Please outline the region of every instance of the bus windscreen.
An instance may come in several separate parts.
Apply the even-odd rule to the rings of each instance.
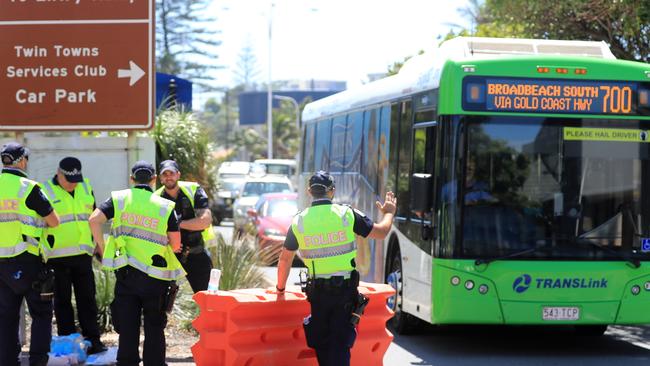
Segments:
[[[622,115],[637,116],[650,116],[650,83],[643,83],[631,81],[607,81],[552,79],[518,78],[474,76],[468,76],[463,79],[463,109],[467,111],[570,114]]]

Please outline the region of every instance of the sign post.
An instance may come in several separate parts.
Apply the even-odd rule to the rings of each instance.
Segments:
[[[154,62],[153,47],[154,31],[153,0],[0,0],[0,130],[22,131],[65,130],[141,130],[153,127],[154,75]]]

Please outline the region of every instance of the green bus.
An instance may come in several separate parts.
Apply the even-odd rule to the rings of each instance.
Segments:
[[[650,65],[616,59],[605,43],[594,42],[460,37],[443,43],[438,49],[410,59],[396,75],[308,104],[303,113],[303,139],[300,157],[300,192],[304,192],[306,178],[317,169],[329,170],[336,179],[336,198],[378,219],[374,203],[390,190],[397,194],[398,208],[392,232],[383,242],[358,239],[357,267],[366,281],[390,283],[397,291],[388,304],[396,313],[391,323],[398,332],[406,332],[419,321],[435,324],[571,324],[581,333],[602,335],[609,324],[650,324],[650,121]]]

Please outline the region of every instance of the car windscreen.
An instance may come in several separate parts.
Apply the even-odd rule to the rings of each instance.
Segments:
[[[290,200],[279,199],[275,200],[270,200],[268,205],[266,208],[265,216],[276,217],[291,217],[295,215],[298,211],[297,202],[296,200]]]
[[[225,191],[235,191],[239,190],[243,182],[239,181],[225,181],[219,183],[219,189]]]
[[[242,196],[258,196],[267,193],[286,193],[291,191],[288,183],[276,182],[246,182],[242,192]]]
[[[287,176],[292,174],[290,165],[280,164],[264,164],[266,167],[266,173],[269,174],[287,175]]]

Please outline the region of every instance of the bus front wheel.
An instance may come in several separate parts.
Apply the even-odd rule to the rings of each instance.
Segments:
[[[395,289],[395,294],[387,299],[387,306],[394,312],[394,316],[387,322],[390,329],[399,334],[408,334],[411,329],[409,314],[402,312],[402,288],[403,284],[402,277],[402,270],[401,255],[399,249],[395,249],[390,259],[386,279],[386,283]]]

